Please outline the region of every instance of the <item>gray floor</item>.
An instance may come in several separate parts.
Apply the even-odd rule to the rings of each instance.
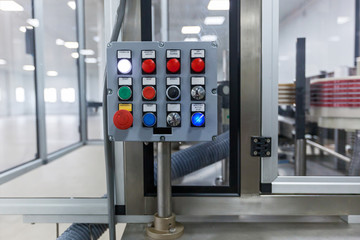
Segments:
[[[271,240],[314,240],[325,239],[329,240],[333,239],[340,240],[360,240],[360,225],[350,225],[340,222],[335,223],[184,223],[185,230],[184,235],[179,239],[184,240],[217,240],[221,239],[226,240],[260,240],[264,239]],[[133,240],[150,239],[145,236],[145,229],[146,225],[134,224],[127,224],[123,238],[125,240]]]

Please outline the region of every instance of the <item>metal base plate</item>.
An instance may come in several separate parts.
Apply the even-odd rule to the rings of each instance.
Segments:
[[[343,222],[307,223],[268,223],[184,223],[185,230],[183,235],[180,239],[184,240],[187,239],[217,239],[236,240],[240,239],[244,240],[265,239],[287,240],[304,239],[310,240],[329,239],[341,239],[343,240],[358,239],[360,235],[360,228],[358,224],[349,225]],[[147,224],[127,224],[124,234],[122,239],[129,240],[151,239],[146,234]]]

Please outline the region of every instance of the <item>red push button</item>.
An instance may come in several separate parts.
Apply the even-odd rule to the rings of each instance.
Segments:
[[[151,86],[148,86],[144,88],[142,92],[143,97],[147,100],[151,100],[155,98],[156,94],[156,92],[155,88]]]
[[[205,67],[205,63],[204,63],[203,59],[199,58],[197,58],[193,60],[191,64],[191,67],[193,71],[199,73],[203,71]]]
[[[174,58],[175,59],[170,59],[167,63],[167,68],[169,72],[173,73],[177,73],[180,69],[180,64],[179,60]]]
[[[125,110],[120,110],[116,112],[113,118],[113,122],[114,124],[118,129],[125,130],[131,127],[133,123],[133,117],[131,113],[129,111]]]
[[[156,66],[155,62],[151,59],[146,59],[148,60],[143,61],[142,65],[142,69],[144,72],[149,74],[154,72],[156,68]]]

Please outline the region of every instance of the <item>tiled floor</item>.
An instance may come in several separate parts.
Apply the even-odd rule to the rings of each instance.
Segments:
[[[47,165],[43,166],[0,186],[0,197],[98,197],[103,195],[106,191],[105,167],[103,150],[103,146],[85,146]],[[56,228],[55,224],[23,224],[21,216],[4,216],[0,215],[0,240],[15,240],[30,239],[43,240],[56,239]],[[60,232],[63,232],[70,224],[60,224]],[[118,223],[118,236],[120,236],[124,225]],[[101,239],[103,240],[108,239],[108,235],[106,232]]]

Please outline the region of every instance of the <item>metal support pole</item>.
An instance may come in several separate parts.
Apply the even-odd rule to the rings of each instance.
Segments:
[[[158,142],[158,160],[157,183],[157,196],[158,212],[154,216],[154,220],[153,224],[146,229],[147,234],[150,238],[155,239],[175,239],[181,237],[184,231],[183,225],[177,222],[175,216],[172,212],[171,201],[172,194],[171,189],[171,142]]]
[[[86,71],[85,58],[83,54],[79,54],[78,63],[78,75],[79,97],[79,111],[80,119],[79,123],[80,127],[80,139],[83,144],[85,144],[88,138],[87,133],[87,117],[86,82]],[[76,14],[77,20],[77,37],[79,45],[79,51],[85,49],[85,17],[84,0],[77,0]]]
[[[334,133],[335,147],[335,152],[336,152],[345,156],[346,154],[346,131],[341,129],[335,129]],[[345,170],[346,168],[346,163],[340,159],[339,158],[335,158],[336,166],[338,170]]]
[[[158,216],[162,218],[166,218],[171,216],[172,212],[171,207],[171,142],[160,142],[158,145],[158,160],[157,183],[157,194],[158,212]]]
[[[306,84],[305,69],[305,56],[306,42],[305,38],[298,38],[296,45],[296,112],[295,116],[296,126],[296,134],[295,163],[295,176],[306,176],[306,153],[305,130],[305,95],[306,91],[305,88]]]

